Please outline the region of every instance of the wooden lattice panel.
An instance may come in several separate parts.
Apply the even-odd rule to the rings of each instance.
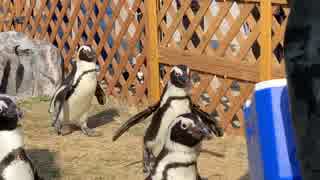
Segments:
[[[192,74],[193,87],[192,90],[193,100],[197,103],[206,111],[210,113],[219,120],[220,120],[228,132],[243,133],[243,114],[242,107],[245,101],[251,94],[254,84],[259,81],[258,76],[258,67],[261,56],[261,10],[260,3],[242,3],[231,1],[218,2],[210,0],[161,0],[158,18],[158,23],[161,34],[160,44],[162,51],[160,55],[162,64],[161,75],[163,86],[168,79],[168,73],[172,64],[186,63],[193,69]],[[284,58],[277,55],[283,53],[282,44],[285,22],[288,15],[288,8],[275,5],[274,10],[281,9],[282,21],[277,21],[275,13],[273,25],[273,46],[275,62],[273,62],[276,69],[284,66],[278,63],[276,57]]]
[[[147,77],[146,57],[143,49],[145,38],[144,27],[145,21],[143,16],[144,10],[144,5],[142,0],[60,0],[0,0],[1,4],[0,21],[7,23],[0,23],[0,31],[5,31],[14,30],[24,32],[32,38],[47,40],[58,47],[67,65],[75,53],[76,49],[80,44],[89,43],[96,49],[98,58],[97,64],[100,68],[100,80],[104,79],[107,85],[107,92],[119,97],[128,98],[130,103],[147,102],[147,86],[146,77],[144,83],[139,83],[136,78],[137,72],[141,71]],[[18,17],[24,17],[23,24],[15,24],[14,19]]]
[[[272,62],[275,69],[280,69],[278,70],[284,72],[284,53],[283,48],[284,46],[283,42],[284,38],[284,34],[285,32],[289,14],[290,10],[287,4],[281,5],[274,4],[273,8],[272,31],[272,42],[273,58]]]

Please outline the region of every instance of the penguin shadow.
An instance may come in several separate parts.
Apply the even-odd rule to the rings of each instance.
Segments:
[[[27,154],[30,158],[33,163],[34,166],[37,170],[40,176],[45,179],[52,179],[57,180],[61,179],[61,174],[59,166],[56,163],[55,157],[57,156],[55,152],[50,152],[49,150],[45,149],[27,149],[26,152]]]
[[[87,123],[89,128],[96,128],[102,126],[111,122],[114,121],[114,117],[119,116],[120,116],[120,114],[118,110],[114,108],[112,108],[100,112],[94,115],[89,117]]]
[[[225,158],[225,154],[224,154],[217,152],[212,151],[205,149],[201,149],[200,152],[203,153],[216,157],[221,158]]]
[[[243,176],[238,179],[239,180],[250,180],[249,173],[248,172]]]

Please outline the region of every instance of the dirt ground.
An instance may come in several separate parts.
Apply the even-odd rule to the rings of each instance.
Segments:
[[[141,163],[131,164],[141,160],[142,156],[142,137],[145,125],[142,124],[132,129],[115,142],[111,141],[113,132],[125,121],[137,111],[136,109],[128,108],[123,104],[118,102],[113,99],[108,99],[108,105],[104,106],[97,105],[95,100],[91,113],[90,125],[96,127],[98,131],[102,132],[104,136],[92,138],[87,137],[77,131],[70,135],[63,137],[57,136],[51,127],[48,112],[48,103],[46,99],[40,98],[34,98],[20,104],[27,114],[21,123],[23,127],[27,152],[30,156],[39,170],[41,176],[46,179],[69,180],[139,180],[143,179],[142,174]],[[248,180],[248,166],[245,140],[241,137],[226,137],[219,139],[213,139],[204,143],[204,149],[208,152],[203,152],[199,159],[199,164],[200,174],[210,180]]]

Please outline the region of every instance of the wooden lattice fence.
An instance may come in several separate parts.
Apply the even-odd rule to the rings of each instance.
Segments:
[[[160,4],[160,10],[158,14],[158,25],[161,32],[161,36],[159,44],[160,48],[160,62],[164,64],[161,68],[161,73],[162,87],[169,78],[168,73],[170,69],[169,65],[182,63],[187,64],[195,71],[192,71],[193,88],[192,92],[194,101],[198,103],[202,108],[220,120],[221,120],[228,132],[243,133],[241,125],[243,124],[243,114],[242,107],[245,101],[251,94],[255,83],[265,79],[284,77],[283,46],[283,38],[289,11],[288,5],[286,1],[279,1],[269,4],[270,11],[268,14],[268,6],[264,5],[258,1],[226,1],[220,2],[208,0],[197,1],[191,0],[180,1],[174,0],[163,0]]]
[[[14,30],[24,32],[33,38],[48,40],[58,47],[67,65],[74,54],[76,46],[83,43],[90,43],[96,48],[99,62],[100,72],[99,78],[107,83],[107,91],[115,96],[128,100],[131,104],[146,103],[157,98],[167,80],[171,66],[175,64],[187,64],[192,68],[193,98],[202,108],[220,120],[229,133],[242,133],[243,114],[242,107],[244,102],[251,94],[255,83],[265,79],[283,77],[284,73],[283,54],[283,37],[289,10],[287,0],[274,0],[270,1],[256,0],[228,1],[202,0],[159,0],[155,1],[129,0],[0,0],[0,31]],[[139,83],[135,77],[139,71],[143,72],[145,79],[144,83]]]

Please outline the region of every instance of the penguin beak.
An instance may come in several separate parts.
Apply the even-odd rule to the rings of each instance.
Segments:
[[[95,51],[92,51],[88,54],[88,58],[91,59],[96,59],[96,55]]]
[[[201,122],[199,123],[195,126],[190,128],[189,130],[193,137],[200,140],[203,139],[209,140],[212,139],[212,134],[210,130],[204,123]]]
[[[190,88],[191,83],[188,73],[187,75],[186,73],[182,75],[177,78],[177,79],[180,85],[181,84],[183,86],[188,88],[189,86]]]

